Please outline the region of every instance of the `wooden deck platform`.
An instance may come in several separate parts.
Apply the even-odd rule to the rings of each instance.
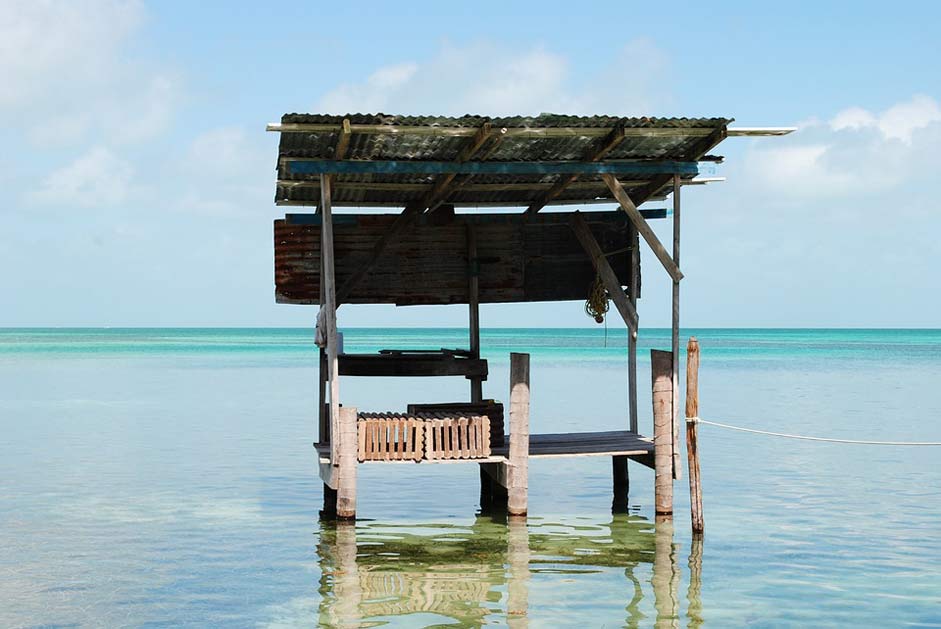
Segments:
[[[600,432],[565,433],[557,434],[535,434],[530,436],[529,456],[533,458],[546,457],[618,456],[627,456],[650,467],[653,466],[654,443],[652,438],[628,431],[605,431]],[[492,448],[492,454],[489,458],[472,459],[422,460],[421,463],[493,463],[506,461],[508,456],[508,446]],[[316,444],[321,463],[329,463],[329,445]],[[364,463],[408,463],[412,461],[367,461]]]

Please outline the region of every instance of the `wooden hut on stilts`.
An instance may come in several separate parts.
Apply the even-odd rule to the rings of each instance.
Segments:
[[[356,517],[356,466],[375,462],[472,463],[480,465],[482,502],[505,500],[510,516],[526,515],[529,457],[611,456],[615,499],[626,501],[629,459],[655,469],[656,514],[671,517],[673,480],[680,476],[678,390],[681,189],[705,182],[698,176],[700,163],[722,160],[710,152],[728,136],[784,135],[791,129],[731,128],[726,118],[630,118],[603,116],[476,117],[287,114],[268,130],[280,132],[276,204],[317,208],[314,214],[288,214],[274,224],[276,300],[282,304],[319,304],[320,379],[319,436],[316,446],[324,488],[324,510],[346,520]],[[597,280],[628,330],[628,407],[623,430],[566,434],[529,433],[529,355],[511,355],[508,440],[502,403],[483,399],[482,384],[488,374],[487,361],[481,358],[479,303],[581,300]],[[337,313],[341,305],[366,303],[423,304],[468,304],[468,347],[432,352],[396,348],[369,355],[342,352],[338,344]],[[641,238],[673,284],[671,349],[652,353],[653,435],[642,433],[637,405],[637,339]],[[340,380],[342,376],[463,376],[470,382],[468,399],[359,414],[352,399],[341,405]],[[672,248],[663,245],[647,222],[668,217],[666,211],[639,209],[643,203],[672,198]],[[395,214],[334,212],[339,207],[398,208]],[[591,211],[598,204],[618,204],[618,210]],[[512,213],[487,211],[492,207],[520,209]],[[541,212],[551,205],[574,210]]]

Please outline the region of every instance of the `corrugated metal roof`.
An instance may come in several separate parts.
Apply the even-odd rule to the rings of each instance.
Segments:
[[[345,115],[285,114],[281,121],[276,203],[288,205],[316,205],[319,199],[319,177],[289,173],[285,161],[294,158],[333,160],[345,120],[350,126],[349,144],[343,160],[385,160],[456,161],[485,123],[491,126],[491,135],[470,159],[496,162],[533,161],[557,162],[589,160],[619,126],[625,130],[624,137],[604,155],[604,160],[678,161],[685,162],[699,161],[724,138],[729,118],[630,118],[607,116],[575,116],[544,114],[536,117],[428,116],[400,116],[380,114],[353,114]],[[539,199],[560,177],[556,175],[478,175],[457,177],[440,202],[463,206],[488,205],[527,206]],[[335,205],[393,206],[400,207],[421,200],[437,180],[431,175],[345,175],[335,175],[332,198]],[[553,199],[553,203],[586,203],[612,200],[611,193],[598,177],[582,176]],[[628,193],[638,195],[637,203],[662,193],[666,186],[663,176],[647,176],[624,184]]]

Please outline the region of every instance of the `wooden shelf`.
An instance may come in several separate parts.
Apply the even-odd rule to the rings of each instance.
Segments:
[[[487,360],[471,358],[452,352],[429,352],[381,352],[377,354],[339,354],[338,359],[338,367],[340,376],[407,377],[459,376],[476,379],[486,379],[488,372]]]
[[[529,454],[530,458],[553,457],[614,456],[628,456],[649,467],[653,466],[654,439],[628,431],[605,431],[598,432],[547,434],[535,434],[530,436],[530,447]],[[508,453],[508,446],[492,448],[492,456],[480,459],[432,460],[422,460],[421,463],[483,463],[506,462]],[[315,444],[319,454],[321,463],[329,463],[329,445]],[[367,463],[381,462],[398,463],[413,463],[409,461],[368,461]]]

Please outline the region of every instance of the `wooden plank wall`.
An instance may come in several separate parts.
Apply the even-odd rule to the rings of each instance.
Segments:
[[[461,214],[443,218],[435,216],[422,217],[395,243],[388,248],[347,299],[347,303],[394,303],[400,305],[468,303],[466,224],[474,224],[480,265],[479,290],[480,303],[585,300],[595,276],[592,264],[569,226],[570,213],[547,213],[529,217],[507,214]],[[274,222],[276,302],[294,304],[319,304],[319,215],[290,215]],[[336,274],[338,287],[366,260],[374,244],[396,219],[394,215],[336,215],[334,223]],[[628,285],[631,276],[630,229],[623,212],[593,212],[583,214],[623,286]]]

